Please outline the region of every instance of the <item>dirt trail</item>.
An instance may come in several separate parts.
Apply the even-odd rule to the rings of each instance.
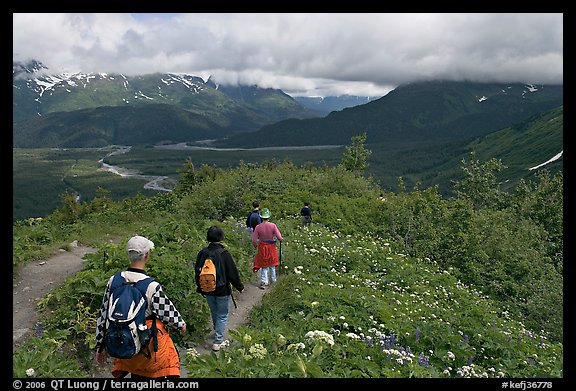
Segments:
[[[97,250],[79,245],[74,241],[71,246],[71,251],[61,250],[45,261],[31,261],[18,270],[18,279],[13,280],[13,352],[20,343],[35,333],[36,323],[38,319],[37,302],[49,292],[59,286],[70,276],[82,270],[83,266],[82,259],[86,253],[93,253]]]
[[[23,341],[34,335],[36,324],[38,319],[37,302],[48,293],[62,284],[67,278],[83,269],[83,256],[88,253],[95,253],[97,249],[83,246],[75,241],[70,245],[71,251],[61,250],[46,260],[29,262],[18,271],[18,278],[13,281],[13,353]],[[231,307],[226,338],[229,339],[229,330],[234,329],[240,325],[245,324],[252,308],[260,302],[262,298],[269,290],[260,290],[255,282],[247,281],[243,293],[233,292],[238,308]],[[212,333],[208,335],[203,343],[195,348],[199,354],[207,354],[211,352],[212,338]],[[93,368],[92,378],[110,377],[111,365],[101,368]],[[181,371],[181,377],[187,377],[186,371],[182,366]],[[187,352],[181,350],[181,358]],[[256,281],[255,274],[251,280]]]

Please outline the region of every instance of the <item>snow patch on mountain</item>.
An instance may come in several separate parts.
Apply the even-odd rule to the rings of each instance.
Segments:
[[[533,167],[529,168],[529,170],[534,170],[546,165],[561,158],[563,155],[563,150],[557,154],[553,157],[547,161],[543,163]]]

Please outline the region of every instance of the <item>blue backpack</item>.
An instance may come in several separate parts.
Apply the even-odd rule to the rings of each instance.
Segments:
[[[248,216],[246,222],[246,226],[255,229],[256,226],[262,222],[260,215],[258,211],[252,211]]]
[[[104,339],[104,344],[109,355],[116,358],[125,359],[130,358],[142,352],[147,358],[151,357],[149,346],[150,340],[154,338],[154,351],[158,351],[156,322],[154,318],[152,329],[147,328],[145,312],[148,306],[146,291],[153,278],[148,277],[136,282],[128,282],[119,271],[114,275],[110,288],[110,294]]]

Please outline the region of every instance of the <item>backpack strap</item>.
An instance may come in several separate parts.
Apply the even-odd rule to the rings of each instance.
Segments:
[[[116,272],[113,277],[112,281],[110,285],[109,290],[111,293],[117,288],[123,284],[126,280],[125,279],[122,275],[121,272]]]
[[[147,303],[148,303],[148,299],[146,295],[147,290],[150,283],[154,280],[153,278],[148,276],[149,277],[147,277],[136,282],[134,285],[142,294]]]
[[[227,249],[223,247],[219,247],[215,249],[208,249],[208,246],[207,249],[206,247],[208,255],[216,255],[218,258],[218,263],[220,267],[220,271],[224,272],[223,273],[224,278],[227,281],[225,265],[223,261],[222,262],[221,254]],[[217,269],[218,272],[218,265],[216,265]]]
[[[146,306],[148,306],[148,298],[146,294],[149,285],[154,279],[149,276],[136,282],[134,285],[142,294],[146,303]],[[154,352],[158,352],[158,335],[157,337],[158,332],[156,322],[156,315],[152,312],[151,320],[152,318],[151,336],[153,341],[154,349],[153,347]],[[145,357],[149,359],[151,358],[151,354],[150,349],[148,344],[141,352]]]

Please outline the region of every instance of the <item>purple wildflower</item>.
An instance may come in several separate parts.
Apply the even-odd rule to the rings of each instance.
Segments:
[[[43,337],[43,333],[44,331],[43,326],[41,322],[37,322],[36,325],[36,334],[38,338],[42,338]]]
[[[424,367],[427,367],[429,362],[429,357],[424,355],[424,353],[422,352],[419,357],[418,360],[418,364]]]

